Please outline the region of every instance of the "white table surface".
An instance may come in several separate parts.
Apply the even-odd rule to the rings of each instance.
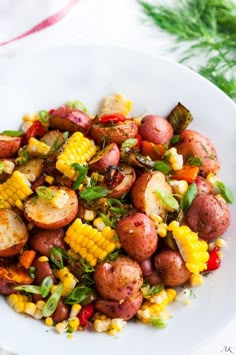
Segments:
[[[138,48],[150,53],[157,53],[168,57],[175,60],[178,59],[170,49],[171,41],[169,37],[157,30],[155,26],[149,25],[136,0],[80,0],[62,21],[42,31],[5,46],[0,47],[0,61],[19,55],[23,52],[30,52],[37,48],[43,49],[48,47],[57,46],[62,46],[65,44],[109,44],[131,48]],[[0,42],[6,40],[22,33],[36,24],[49,15],[57,11],[68,3],[68,0],[40,0],[40,2],[32,0],[1,0],[0,7]],[[207,339],[205,344],[200,344],[198,350],[190,354],[193,355],[199,355],[236,354],[236,319],[229,324],[225,326],[223,331],[211,339]],[[18,16],[20,8],[25,5],[28,10],[31,5],[31,10],[25,13],[25,22],[19,21],[20,17]],[[169,3],[180,0],[165,0],[161,3]],[[9,5],[9,11],[6,11],[7,7],[7,1]]]

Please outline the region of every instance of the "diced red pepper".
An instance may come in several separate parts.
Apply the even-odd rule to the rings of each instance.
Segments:
[[[50,116],[57,110],[54,109],[52,109],[48,111],[48,112]]]
[[[88,321],[92,316],[94,312],[94,307],[92,303],[86,304],[88,305],[83,306],[78,315],[79,321],[80,321],[80,325],[85,326],[89,326],[89,322]]]
[[[28,144],[29,140],[31,137],[39,139],[43,137],[46,134],[47,130],[45,126],[44,127],[40,120],[36,120],[30,127],[25,134],[25,135],[22,136],[22,145],[24,145]]]
[[[100,123],[104,124],[108,123],[112,123],[125,122],[126,118],[123,114],[117,113],[115,114],[108,114],[102,115],[100,119]]]
[[[142,142],[142,138],[140,134],[138,134],[134,137],[137,139],[137,143],[134,147],[135,149],[139,149],[141,146]]]
[[[176,170],[172,176],[171,177],[172,179],[179,180],[185,180],[189,183],[193,183],[197,177],[199,172],[199,167],[197,166],[184,165],[181,170]]]
[[[142,155],[147,156],[148,156],[153,160],[160,160],[166,151],[166,145],[156,144],[153,143],[148,141],[143,140],[141,143],[141,151]]]
[[[221,260],[218,254],[219,248],[220,247],[216,247],[211,251],[210,251],[209,255],[209,259],[207,263],[207,267],[206,271],[212,271],[218,269],[220,266]]]

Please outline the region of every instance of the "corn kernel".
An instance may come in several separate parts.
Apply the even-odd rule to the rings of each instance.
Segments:
[[[102,231],[106,226],[103,220],[101,220],[103,219],[99,217],[97,218],[93,221],[94,228],[95,227],[96,227],[98,231]]]
[[[7,302],[10,306],[11,308],[12,306],[12,309],[18,300],[18,295],[16,294],[12,294],[8,296],[7,301]]]
[[[25,305],[25,310],[23,311],[29,315],[34,316],[35,310],[36,312],[36,307],[35,303],[31,302],[27,302]]]
[[[4,163],[3,172],[7,174],[12,174],[15,167],[15,165],[12,161],[8,160],[4,160],[3,163]]]
[[[68,328],[68,322],[66,321],[62,321],[64,322],[60,322],[56,324],[55,329],[59,334],[62,334],[66,332]]]
[[[170,181],[170,183],[171,187],[172,185],[173,191],[174,193],[178,195],[183,196],[185,192],[186,192],[188,188],[188,184],[187,181],[183,180],[174,180]]]
[[[42,256],[38,258],[38,261],[41,262],[45,262],[49,261],[48,257],[44,256]]]
[[[80,324],[79,319],[76,317],[72,317],[74,318],[69,318],[68,321],[68,323],[72,330],[75,331],[77,330]]]
[[[73,304],[71,308],[70,314],[70,318],[73,318],[77,316],[81,309],[82,308],[80,304]]]
[[[47,156],[51,148],[50,147],[50,146],[32,137],[29,140],[29,142],[26,149],[29,154],[35,157],[43,155],[43,156]]]
[[[53,184],[55,179],[54,178],[54,177],[48,175],[45,177],[45,181],[49,184],[52,185]]]
[[[45,320],[45,324],[50,327],[51,326],[53,325],[53,319],[51,317],[47,317]]]
[[[42,310],[37,308],[36,309],[36,310],[33,316],[35,319],[39,320],[43,318]]]
[[[25,309],[25,302],[21,301],[18,300],[14,305],[13,308],[16,312],[21,313],[23,313]]]
[[[24,210],[24,206],[21,200],[20,201],[19,199],[15,201],[15,206],[21,210]]]
[[[217,238],[215,242],[215,245],[220,248],[224,248],[226,243],[225,240],[224,240],[221,238]]]
[[[30,113],[26,113],[22,118],[23,122],[32,121],[38,120],[38,118],[35,112],[28,112]]]
[[[36,305],[38,309],[42,310],[45,304],[45,301],[41,300],[37,301]]]
[[[193,287],[202,285],[204,281],[202,275],[198,274],[194,275],[196,274],[192,274],[190,278],[190,285]]]
[[[88,210],[86,209],[85,208],[83,217],[85,221],[93,221],[96,216],[96,212],[92,210]]]

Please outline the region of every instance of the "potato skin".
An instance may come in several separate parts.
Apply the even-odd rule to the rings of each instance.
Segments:
[[[0,266],[0,294],[7,295],[8,295],[15,292],[15,291],[14,287],[20,285],[27,285],[32,283],[33,279],[29,276],[28,271],[27,271],[22,267],[21,267],[14,265],[9,265],[4,267]]]
[[[217,173],[220,167],[215,148],[214,147],[210,140],[201,134],[195,131],[191,130],[184,130],[180,135],[180,139],[178,144],[176,146],[178,153],[183,155],[184,161],[186,161],[189,156],[200,157],[202,164],[202,166],[200,166],[200,170],[204,172],[206,175],[211,172],[213,173]]]
[[[130,166],[124,164],[120,164],[119,166],[120,170],[120,173],[124,175],[124,177],[120,184],[118,185],[112,190],[111,191],[108,196],[110,198],[114,198],[118,199],[120,198],[130,190],[134,183],[136,179],[136,174],[134,169]]]
[[[101,312],[111,318],[121,318],[124,320],[128,320],[130,319],[136,314],[140,307],[142,303],[143,299],[142,293],[138,291],[138,293],[120,303],[119,301],[99,300],[95,301],[95,307],[96,311]]]
[[[213,186],[204,178],[198,175],[195,181],[195,183],[197,187],[198,192],[198,196],[200,195],[204,195],[213,194]]]
[[[5,135],[0,135],[0,158],[9,158],[14,156],[20,147],[21,143],[21,137],[13,137]]]
[[[131,120],[127,120],[123,123],[117,123],[114,127],[114,125],[109,126],[101,125],[96,122],[92,125],[90,132],[91,135],[95,142],[100,145],[104,140],[109,143],[111,142],[115,143],[119,146],[126,140],[129,138],[133,138],[137,135],[138,131],[138,128],[135,122]]]
[[[50,127],[64,131],[74,132],[79,131],[83,133],[87,134],[90,129],[91,125],[91,121],[89,117],[83,112],[77,109],[72,108],[65,105],[62,105],[52,114],[49,121]]]
[[[107,262],[103,261],[96,266],[93,276],[95,283],[96,288],[101,297],[106,300],[111,300],[116,301],[125,300],[135,294],[139,291],[141,287],[143,282],[142,273],[141,269],[138,263],[130,258],[124,256],[112,261]]]
[[[158,242],[158,238],[154,224],[149,217],[142,213],[136,213],[132,215],[124,218],[117,223],[116,230],[122,246],[128,255],[133,259],[140,263],[150,257],[156,251]]]
[[[23,247],[26,243],[28,239],[28,232],[26,227],[23,221],[18,214],[16,214],[13,210],[7,209],[2,209],[1,207],[0,212],[1,229],[0,232],[0,257],[10,257],[18,254]]]
[[[170,140],[173,136],[173,129],[169,122],[164,118],[160,116],[156,115],[147,115],[142,118],[141,124],[139,128],[139,132],[143,139],[153,143],[156,144],[162,144],[169,143]]]
[[[63,322],[65,320],[69,318],[70,311],[70,307],[67,305],[60,299],[58,303],[57,307],[55,311],[51,316],[54,322],[57,323]]]
[[[186,282],[190,277],[190,271],[186,268],[185,263],[181,255],[178,251],[171,250],[167,249],[169,250],[164,250],[155,256],[155,265],[157,272],[158,276],[159,276],[166,286],[175,287],[180,286]]]
[[[60,229],[52,230],[37,230],[29,239],[29,246],[36,251],[45,256],[49,257],[50,255],[50,251],[53,246],[62,247],[60,248],[66,249],[66,245],[64,241],[64,239],[65,233],[63,228],[58,228]]]
[[[172,193],[172,188],[167,182],[164,174],[160,172],[157,171],[153,172],[148,172],[140,176],[135,182],[132,188],[131,193],[131,198],[134,206],[142,212],[146,213],[148,216],[152,213],[159,215],[164,219],[167,213],[165,205],[158,198],[154,191],[158,189],[164,191],[168,193]]]
[[[202,195],[195,198],[186,215],[186,222],[193,231],[198,233],[199,237],[206,240],[210,240],[219,237],[224,234],[228,227],[230,223],[230,212],[228,206],[224,200],[213,195]]]
[[[41,284],[45,277],[50,276],[52,277],[53,283],[56,283],[56,280],[50,265],[48,261],[42,262],[39,261],[38,258],[33,261],[32,266],[35,267],[35,273],[34,284],[38,285],[42,285]]]
[[[55,194],[59,189],[63,189],[69,195],[69,199],[63,208],[61,209],[53,207],[50,200],[44,199],[39,197],[35,202],[34,196],[29,197],[25,203],[25,207],[24,214],[27,220],[31,222],[36,226],[43,229],[57,229],[65,226],[69,223],[76,217],[78,210],[78,199],[76,194],[74,190],[65,187],[51,186],[47,188],[49,188]]]
[[[96,154],[89,163],[89,170],[97,172],[102,173],[112,165],[116,165],[115,166],[119,164],[120,156],[119,148],[118,148],[117,144],[113,143],[110,144]]]

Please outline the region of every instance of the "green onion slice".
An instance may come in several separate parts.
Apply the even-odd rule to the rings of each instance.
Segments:
[[[38,116],[40,121],[43,123],[48,123],[50,117],[49,112],[45,110],[42,110],[38,112]]]
[[[50,200],[53,198],[53,194],[51,190],[48,187],[44,186],[40,186],[36,188],[36,192],[39,197]]]
[[[90,201],[103,197],[107,196],[109,192],[108,190],[100,186],[95,186],[88,188],[81,191],[80,193],[80,197],[85,200]]]
[[[155,191],[159,198],[161,200],[168,210],[172,211],[173,210],[178,210],[179,206],[179,204],[177,200],[176,200],[172,194],[159,190],[155,190]]]
[[[154,165],[154,170],[159,171],[164,173],[168,173],[172,170],[171,169],[170,165],[166,163],[163,161],[156,161]]]
[[[233,194],[231,190],[222,182],[221,181],[217,181],[215,185],[219,189],[220,193],[227,203],[228,203],[232,204],[233,202]]]
[[[181,201],[180,206],[185,214],[191,205],[193,201],[196,197],[198,193],[197,187],[195,183],[194,183],[189,186],[187,191],[184,194]]]
[[[130,138],[126,140],[122,143],[122,148],[131,148],[135,146],[138,142],[138,139],[136,138]]]
[[[65,303],[70,305],[80,303],[86,299],[88,293],[91,292],[91,288],[84,286],[81,285],[74,288],[69,296],[65,299]]]
[[[14,137],[18,137],[23,135],[24,133],[25,132],[14,130],[6,130],[2,132],[1,131],[1,135],[5,135]]]
[[[18,286],[14,287],[15,290],[22,291],[29,293],[37,294],[41,294],[40,287],[41,286],[29,285],[20,285],[22,286]]]
[[[52,276],[49,276],[45,277],[40,286],[40,291],[43,298],[47,297],[50,291],[52,284],[53,286],[53,281],[51,277]]]
[[[42,310],[42,313],[44,317],[48,317],[52,315],[56,309],[61,296],[63,287],[62,283],[60,283],[56,288],[45,304]]]

